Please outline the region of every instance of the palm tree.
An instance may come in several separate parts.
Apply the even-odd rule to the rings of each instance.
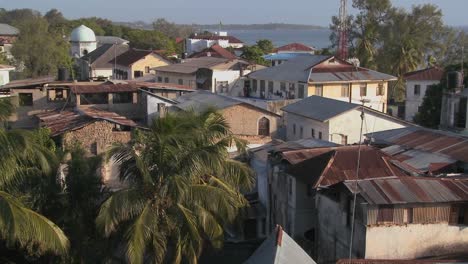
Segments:
[[[164,119],[155,120],[149,131],[140,132],[136,134],[131,144],[115,146],[110,152],[114,160],[120,165],[121,179],[126,181],[130,187],[116,192],[103,204],[97,218],[97,226],[108,236],[123,227],[126,246],[126,255],[130,263],[138,263],[149,262],[160,263],[166,260],[171,260],[176,263],[187,262],[196,264],[204,246],[221,247],[223,242],[224,227],[236,218],[239,210],[248,204],[240,192],[252,186],[252,172],[245,164],[229,159],[227,147],[235,144],[240,151],[245,150],[245,142],[238,139],[232,134],[226,121],[221,115],[213,110],[208,110],[199,114],[188,112],[167,115]]]
[[[0,127],[0,238],[4,240],[11,245],[19,244],[21,246],[27,246],[34,245],[37,253],[52,252],[56,254],[66,254],[69,246],[68,240],[60,228],[45,217],[30,209],[23,205],[19,199],[7,191],[22,182],[25,177],[33,175],[42,175],[50,170],[49,161],[54,158],[48,150],[34,143],[32,132],[24,131],[8,131]],[[8,99],[0,99],[0,120],[6,120],[10,115],[13,108]]]

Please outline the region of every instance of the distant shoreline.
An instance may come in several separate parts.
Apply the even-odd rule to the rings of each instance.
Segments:
[[[329,28],[327,27],[315,25],[291,24],[283,23],[267,23],[265,24],[176,24],[182,26],[190,26],[194,28],[199,31],[205,31],[203,30],[212,31],[219,31],[221,28],[221,31],[238,30],[309,30],[313,29],[318,30],[325,30]],[[115,24],[122,25],[137,29],[145,29],[149,30],[153,29],[153,28],[151,23],[137,22],[114,22]]]

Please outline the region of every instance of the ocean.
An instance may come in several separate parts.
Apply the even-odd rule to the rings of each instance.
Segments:
[[[308,46],[312,46],[320,49],[329,47],[331,44],[329,38],[331,31],[327,29],[292,30],[226,30],[228,34],[234,36],[242,41],[248,45],[254,45],[258,39],[268,39],[272,41],[275,47],[282,46],[294,42],[302,43]]]

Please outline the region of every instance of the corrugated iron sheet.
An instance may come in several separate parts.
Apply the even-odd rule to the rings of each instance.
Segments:
[[[104,83],[105,84],[93,85],[75,85],[71,87],[72,92],[76,94],[102,93],[108,93],[129,92],[136,92],[138,91],[138,87],[136,84],[132,83],[118,83],[114,84]]]
[[[342,181],[349,180],[373,178],[391,176],[405,176],[406,174],[400,169],[389,162],[391,158],[380,150],[372,147],[362,145],[360,151],[361,159],[360,163],[359,176],[356,173],[359,146],[351,146],[331,147],[292,151],[286,151],[281,153],[282,157],[291,164],[287,172],[295,176],[304,181],[312,183],[315,187],[332,185]]]
[[[351,192],[358,186],[359,193],[369,204],[378,205],[406,204],[429,203],[468,202],[468,179],[437,178],[429,177],[388,177],[384,178],[359,180],[355,181],[346,181],[344,183]]]

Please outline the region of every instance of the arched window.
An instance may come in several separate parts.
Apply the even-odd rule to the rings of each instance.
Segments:
[[[88,54],[88,50],[86,49],[83,50],[83,55],[87,55]]]
[[[270,134],[270,124],[269,119],[265,118],[267,117],[262,117],[258,122],[258,135],[267,136],[271,135]]]

